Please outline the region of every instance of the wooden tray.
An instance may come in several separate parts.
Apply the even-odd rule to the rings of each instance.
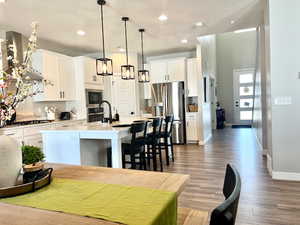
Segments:
[[[25,194],[31,192],[33,192],[46,186],[50,184],[51,182],[51,177],[53,169],[51,168],[49,168],[44,171],[46,175],[43,177],[32,182],[5,188],[0,188],[0,198],[12,197],[15,196]]]

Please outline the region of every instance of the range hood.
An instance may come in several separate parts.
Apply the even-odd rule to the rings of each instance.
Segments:
[[[15,59],[21,64],[24,60],[24,53],[26,50],[23,46],[23,35],[17,32],[11,31],[9,31],[5,33],[5,39],[6,41],[1,42],[0,55],[0,68],[4,71],[8,71],[9,67],[9,62],[7,58],[11,56]],[[28,72],[25,77],[28,77],[33,80],[43,80],[42,74],[35,70],[33,68],[32,71]],[[13,51],[9,50],[8,46],[12,46]]]

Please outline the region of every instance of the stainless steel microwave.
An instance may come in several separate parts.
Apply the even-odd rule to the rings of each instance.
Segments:
[[[99,107],[100,102],[101,103],[103,96],[103,92],[99,90],[86,89],[86,99],[87,107],[90,108],[94,108]]]

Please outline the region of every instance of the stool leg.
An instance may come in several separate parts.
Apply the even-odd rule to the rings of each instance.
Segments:
[[[174,154],[173,143],[172,136],[170,136],[170,142],[171,148],[172,160],[174,163]]]
[[[130,157],[132,168],[132,169],[136,169],[135,159],[135,155],[133,154],[131,154]]]
[[[147,145],[147,163],[149,168],[150,166],[150,159],[151,155],[150,157],[151,153],[151,146],[149,145]]]
[[[165,148],[166,160],[167,165],[169,166],[170,162],[169,164],[169,155],[168,142],[168,138],[164,138],[164,144]]]
[[[156,156],[157,146],[158,145],[154,144],[152,146],[152,150],[151,154],[152,152],[153,164],[153,170],[156,171],[157,171],[157,157]]]
[[[122,168],[125,169],[126,168],[125,161],[125,155],[122,151]]]
[[[160,169],[162,173],[163,171],[163,167],[162,156],[162,152],[160,144],[158,148],[159,152],[159,156],[160,164]]]

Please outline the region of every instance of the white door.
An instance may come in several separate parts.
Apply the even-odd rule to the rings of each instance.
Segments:
[[[254,69],[243,69],[239,70],[234,70],[234,123],[237,125],[250,125],[252,122],[253,114],[253,110],[254,88]]]
[[[135,80],[123,80],[119,77],[116,77],[113,83],[112,89],[114,98],[114,110],[118,111],[119,115],[122,117],[135,116],[136,112],[136,101],[135,84]]]
[[[167,66],[168,73],[167,74],[167,81],[173,82],[180,81],[184,81],[185,79],[185,59],[176,59],[168,61]]]
[[[150,69],[151,83],[164,83],[166,81],[167,71],[167,62],[165,61],[153,61],[151,62],[150,63]]]

